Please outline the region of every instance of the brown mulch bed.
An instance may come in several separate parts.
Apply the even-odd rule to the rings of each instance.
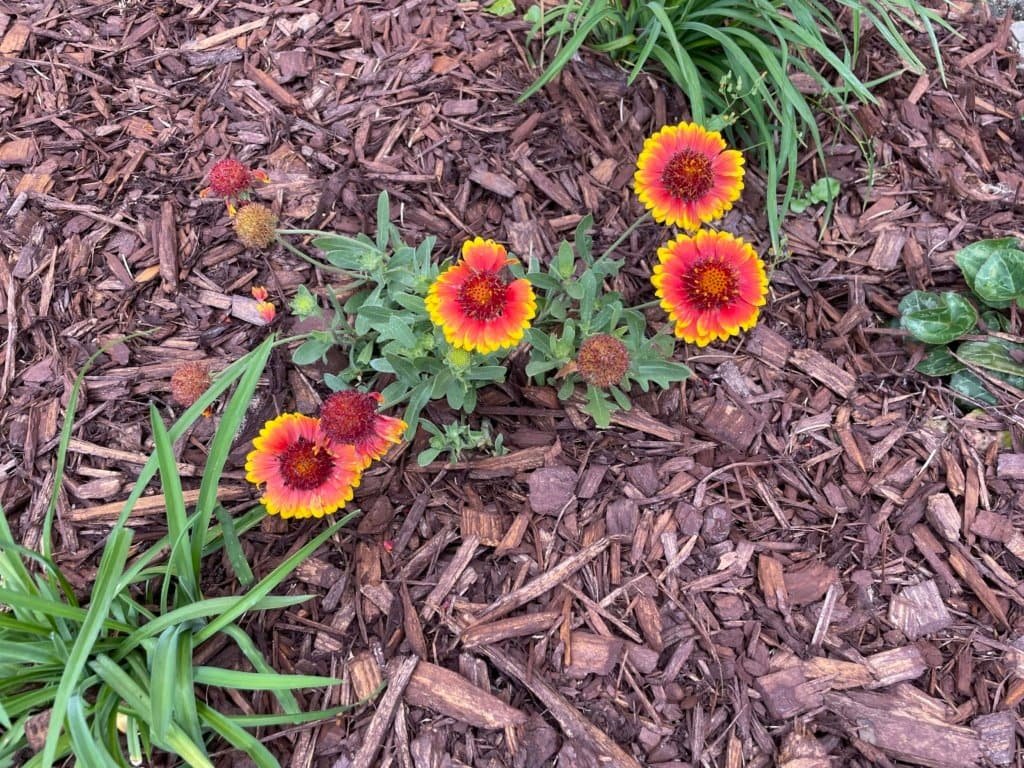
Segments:
[[[267,616],[248,628],[277,669],[340,675],[345,687],[299,698],[308,709],[356,701],[387,677],[388,695],[330,723],[265,734],[285,766],[386,766],[762,766],[1019,765],[1017,706],[1024,696],[1021,510],[1024,506],[1024,436],[1018,400],[965,416],[944,384],[912,370],[921,353],[893,325],[899,299],[911,289],[961,286],[952,253],[976,239],[1021,234],[1024,155],[1024,95],[1006,25],[979,14],[953,17],[959,36],[942,35],[947,77],[902,75],[878,88],[879,103],[823,117],[827,168],[811,153],[803,169],[809,181],[828,172],[843,183],[833,215],[815,209],[788,222],[792,257],[776,266],[764,322],[734,343],[679,350],[696,375],[682,387],[644,396],[600,433],[576,407],[518,379],[487,392],[478,411],[505,432],[510,454],[418,468],[414,443],[366,479],[357,498],[364,516],[299,570],[287,591],[321,596],[295,610]],[[36,547],[54,470],[55,446],[73,379],[90,354],[111,343],[86,377],[59,504],[56,549],[78,587],[87,588],[107,531],[151,446],[147,424],[151,401],[170,419],[169,376],[186,359],[225,367],[268,333],[253,319],[251,285],[266,284],[282,307],[298,285],[324,280],[283,250],[248,252],[234,239],[221,202],[197,196],[211,163],[231,154],[269,171],[273,182],[259,191],[289,226],[372,232],[377,193],[387,189],[407,242],[436,235],[440,258],[469,236],[495,237],[519,254],[546,258],[589,211],[598,245],[610,243],[641,212],[631,190],[632,160],[649,132],[683,116],[681,97],[648,76],[627,88],[623,73],[586,54],[534,100],[515,101],[532,79],[523,24],[494,19],[470,1],[303,2],[267,10],[247,3],[83,4],[28,0],[0,5],[0,315],[4,346],[0,375],[0,502],[27,546]],[[316,410],[322,368],[297,369],[281,356],[269,369],[234,456],[267,418],[284,409]],[[665,230],[642,225],[618,250],[628,265],[617,287],[633,300],[648,300],[650,264]],[[245,539],[254,570],[263,574],[320,525],[265,526]],[[743,200],[723,224],[766,246],[762,185],[752,171]],[[200,424],[179,446],[185,487],[195,486],[213,422]],[[866,81],[900,66],[869,34],[860,66]],[[246,510],[254,499],[237,461],[224,479],[224,503]],[[132,522],[143,536],[160,534],[158,496]],[[270,708],[268,698],[231,696],[215,703],[242,710]],[[910,34],[911,45],[930,61],[927,39]],[[246,764],[226,751],[219,764]]]

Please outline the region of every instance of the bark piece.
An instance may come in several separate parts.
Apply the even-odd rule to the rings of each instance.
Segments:
[[[577,479],[575,470],[565,466],[539,468],[531,473],[528,480],[530,506],[536,514],[557,515],[574,503]]]
[[[837,394],[844,398],[850,397],[856,389],[856,377],[851,373],[841,368],[828,360],[818,351],[811,349],[800,349],[793,352],[790,359],[796,367]]]
[[[582,678],[590,674],[610,675],[618,663],[622,660],[624,653],[624,640],[596,635],[584,632],[572,632],[570,643],[570,661],[564,670],[565,674],[577,678]]]
[[[959,539],[961,526],[961,517],[954,501],[948,494],[938,493],[929,497],[927,502],[926,515],[930,523],[937,533],[948,541],[955,541]]]
[[[760,430],[757,421],[751,413],[738,407],[724,398],[718,397],[703,418],[701,426],[702,431],[720,442],[741,452],[747,451]]]
[[[504,174],[493,172],[481,167],[474,167],[468,176],[470,180],[487,190],[505,198],[513,198],[518,192],[518,188],[515,182],[510,178]]]
[[[447,595],[454,587],[459,577],[472,559],[480,542],[478,537],[472,535],[465,538],[452,559],[438,578],[437,584],[427,597],[421,615],[424,620],[429,620],[434,613],[441,610],[441,604]]]
[[[520,637],[548,631],[561,616],[561,611],[547,611],[516,616],[486,624],[480,624],[467,629],[462,635],[462,642],[467,647],[490,644],[514,637]]]
[[[1012,710],[1002,711],[976,717],[971,724],[979,737],[982,753],[987,760],[996,765],[1010,765],[1014,760],[1016,742],[1015,733],[1016,719]]]
[[[901,629],[908,639],[912,641],[950,626],[953,621],[952,617],[940,595],[935,580],[928,580],[915,585],[906,587],[891,600],[889,610],[889,621]]]
[[[998,478],[1003,479],[1007,479],[1020,480],[1024,479],[1024,454],[1017,454],[1003,453],[998,455],[996,473]]]
[[[460,529],[463,537],[475,536],[485,546],[499,546],[508,530],[507,518],[499,512],[467,504],[462,507]]]
[[[759,358],[764,362],[777,368],[784,367],[792,352],[792,345],[781,335],[764,324],[759,324],[749,334],[747,347],[751,354]]]
[[[826,707],[845,721],[852,736],[876,747],[895,758],[916,765],[928,766],[932,768],[969,768],[981,765],[982,753],[979,739],[972,729],[954,725],[936,718],[929,708],[908,706],[908,702],[892,695],[856,692],[847,694],[829,694],[825,696]]]
[[[783,740],[778,757],[778,768],[832,768],[833,762],[829,755],[826,747],[810,731],[806,724],[797,722],[792,730]]]
[[[556,690],[528,668],[526,664],[492,646],[483,648],[481,652],[490,659],[493,665],[506,675],[515,679],[532,693],[547,709],[550,714],[558,723],[569,742],[581,743],[598,755],[604,758],[603,762],[583,763],[573,763],[573,765],[606,765],[610,768],[641,768],[640,764],[602,730],[589,721]]]
[[[364,650],[356,654],[348,663],[348,678],[351,682],[357,700],[365,699],[374,693],[383,681],[382,672],[371,651]]]
[[[394,715],[418,662],[417,656],[408,656],[393,665],[393,669],[389,677],[387,690],[377,705],[369,726],[363,736],[359,749],[352,762],[352,768],[370,768],[375,765],[374,760],[383,743]]]
[[[495,696],[475,686],[458,673],[425,661],[420,661],[412,675],[405,691],[405,700],[407,704],[427,709],[479,728],[498,729],[524,724],[528,718],[525,713],[510,706]]]
[[[475,617],[475,623],[481,623],[498,618],[527,603],[554,588],[605,550],[612,541],[609,537],[604,537],[562,561],[555,566],[521,587],[497,599],[486,609]]]

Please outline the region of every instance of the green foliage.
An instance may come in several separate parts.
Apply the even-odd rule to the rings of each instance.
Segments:
[[[349,275],[356,290],[344,303],[330,293],[325,329],[308,332],[293,353],[293,362],[302,365],[324,360],[334,347],[347,351],[347,365],[337,373],[325,374],[325,382],[334,389],[381,384],[385,407],[405,403],[404,417],[410,438],[421,423],[432,436],[429,448],[420,454],[420,462],[430,463],[444,452],[456,457],[478,440],[478,433],[461,423],[442,428],[420,420],[420,413],[430,400],[444,399],[452,409],[469,415],[476,406],[478,389],[504,381],[507,371],[502,351],[485,355],[452,348],[427,316],[423,298],[440,271],[430,258],[434,239],[429,237],[417,248],[406,245],[390,220],[387,193],[381,193],[378,204],[377,236],[373,239],[364,234],[351,237],[316,231],[290,230],[281,234],[310,234],[328,265]],[[630,407],[628,389],[634,382],[647,392],[652,385],[664,387],[689,377],[688,367],[671,361],[675,339],[666,335],[646,336],[646,320],[640,310],[625,307],[621,295],[604,287],[620,271],[622,263],[611,258],[611,250],[596,258],[592,253],[592,217],[586,215],[576,229],[574,243],[563,242],[545,270],[534,259],[525,271],[519,262],[509,265],[513,278],[528,278],[537,294],[538,312],[524,338],[531,350],[525,373],[540,383],[559,385],[559,396],[566,400],[584,382],[574,372],[564,376],[563,367],[574,359],[582,342],[596,333],[610,333],[627,345],[632,362],[622,382],[605,390],[586,386],[585,409],[600,427],[609,426],[611,410]]]
[[[956,292],[934,293],[922,291],[911,292],[900,302],[901,324],[915,339],[932,346],[917,367],[919,372],[932,376],[950,376],[950,386],[970,401],[997,405],[990,380],[997,380],[1017,389],[1024,389],[1024,345],[1004,337],[1011,324],[1007,314],[1000,311],[1024,300],[1024,252],[1013,237],[976,242],[960,250],[955,257],[967,284],[982,305],[980,312],[966,297]],[[975,332],[980,336],[963,341],[964,336]]]
[[[554,52],[543,73],[521,96],[526,99],[554,78],[583,46],[604,52],[628,69],[630,83],[643,70],[654,69],[664,73],[688,97],[692,120],[716,129],[715,120],[723,126],[733,144],[755,152],[772,191],[785,181],[781,203],[770,193],[767,203],[773,248],[781,255],[781,222],[794,197],[798,157],[805,142],[818,149],[820,138],[815,117],[818,110],[805,92],[812,90],[819,94],[815,99],[872,101],[870,90],[852,71],[859,47],[859,30],[870,23],[913,72],[925,70],[904,39],[906,27],[922,29],[928,34],[941,71],[941,57],[933,26],[949,27],[939,15],[916,0],[838,0],[848,16],[853,38],[848,41],[828,6],[818,0],[640,0],[571,0],[552,6],[542,3],[531,7],[524,18],[532,24],[532,34],[552,43]],[[719,87],[727,76],[735,77],[739,86],[735,91]],[[804,79],[812,88],[798,91],[794,76]]]
[[[325,232],[285,231],[281,234],[314,234],[313,245],[322,252],[328,265],[352,278],[347,287],[355,290],[343,303],[334,293],[328,294],[325,329],[311,332],[293,352],[293,363],[304,366],[325,359],[328,353],[335,348],[347,351],[347,364],[338,372],[325,375],[325,381],[334,391],[368,385],[387,377],[392,380],[382,391],[385,407],[404,403],[408,437],[415,434],[423,407],[431,400],[444,398],[452,409],[470,412],[475,406],[479,388],[504,381],[505,369],[499,362],[500,353],[473,355],[450,347],[428,318],[423,298],[439,271],[431,256],[436,238],[428,237],[415,248],[406,244],[390,219],[390,205],[386,191],[378,196],[376,235],[373,239],[361,233],[353,237]],[[323,310],[307,310],[307,316]]]
[[[490,422],[484,418],[479,429],[475,429],[463,421],[449,423],[439,427],[426,420],[420,422],[429,436],[428,447],[417,456],[417,463],[421,466],[425,466],[436,460],[441,454],[447,454],[449,462],[458,462],[465,450],[484,450],[494,455],[504,455],[507,451],[503,444],[504,435],[500,434],[494,435]]]
[[[831,203],[838,197],[840,190],[840,182],[833,177],[825,176],[815,181],[808,190],[804,190],[802,183],[797,182],[795,186],[794,195],[790,202],[789,210],[793,213],[802,213],[810,206],[823,203]]]
[[[608,427],[613,409],[630,409],[629,388],[635,382],[646,393],[652,384],[664,388],[690,377],[689,367],[671,360],[675,346],[674,338],[661,334],[647,337],[645,316],[638,309],[626,307],[619,292],[604,290],[603,283],[612,280],[622,267],[622,262],[612,259],[608,252],[595,259],[589,232],[593,222],[588,214],[577,227],[573,244],[564,242],[545,270],[535,260],[530,263],[527,275],[538,294],[538,315],[525,337],[530,346],[530,357],[525,373],[542,384],[559,380],[558,397],[564,400],[573,396],[579,386],[585,385],[584,410],[593,417],[598,427]],[[629,367],[622,380],[606,389],[587,384],[570,363],[575,359],[584,340],[598,334],[608,334],[622,341],[629,355]]]
[[[49,556],[24,549],[16,543],[0,508],[0,603],[7,607],[0,617],[0,767],[47,768],[71,756],[78,765],[105,768],[151,763],[155,752],[170,753],[192,768],[213,768],[208,748],[218,736],[247,754],[261,768],[277,767],[276,759],[250,731],[253,726],[246,718],[217,712],[199,698],[208,687],[272,691],[282,714],[262,717],[260,725],[278,725],[334,716],[339,710],[302,714],[291,689],[339,684],[334,678],[276,674],[237,622],[251,612],[283,609],[305,601],[307,596],[272,596],[273,589],[356,513],[336,521],[259,581],[253,579],[237,536],[259,523],[265,513],[260,507],[234,520],[217,504],[216,491],[230,448],[275,341],[270,337],[260,347],[225,370],[206,393],[169,428],[151,409],[154,449],[104,546],[92,589],[81,602],[65,575]],[[208,453],[197,506],[190,513],[185,504],[172,446],[211,403],[234,386]],[[133,531],[126,523],[133,507],[154,475],[159,477],[167,508],[167,535],[152,544],[133,544]],[[204,597],[201,587],[201,569],[204,558],[224,553],[237,573],[247,573],[247,592],[225,597]],[[239,671],[194,665],[193,657],[199,645],[220,634],[233,642],[255,671]],[[30,718],[46,710],[51,715],[44,748],[25,762],[18,762],[27,746],[26,727]],[[70,433],[65,433],[58,451],[66,452]]]

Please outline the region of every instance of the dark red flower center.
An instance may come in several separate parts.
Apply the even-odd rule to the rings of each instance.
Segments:
[[[497,274],[489,272],[473,273],[458,290],[458,301],[461,308],[466,315],[475,320],[482,321],[490,321],[501,317],[505,308],[508,286]]]
[[[683,287],[688,301],[703,311],[720,309],[731,303],[739,295],[739,283],[737,273],[733,267],[719,260],[706,260],[695,263],[682,278]]]
[[[341,443],[354,444],[372,435],[376,418],[379,401],[372,395],[351,390],[332,394],[322,405],[320,417],[320,430],[330,440]]]
[[[328,451],[304,438],[299,438],[296,442],[283,451],[279,458],[281,474],[287,487],[303,491],[313,490],[322,486],[329,478],[334,467],[334,458]]]
[[[220,161],[213,166],[210,172],[210,189],[217,194],[229,197],[237,195],[251,186],[252,176],[249,169],[239,161],[229,158]]]
[[[714,187],[714,175],[710,158],[705,154],[689,150],[684,150],[674,155],[668,162],[662,174],[662,182],[670,194],[687,202],[692,202],[700,199]]]

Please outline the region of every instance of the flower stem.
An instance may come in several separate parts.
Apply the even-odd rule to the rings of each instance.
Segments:
[[[651,218],[650,212],[645,212],[626,228],[622,233],[606,250],[602,255],[599,260],[607,259],[629,235],[641,224]]]
[[[286,240],[282,235],[291,233],[294,230],[276,230],[277,240],[280,244],[294,255],[313,266],[319,269],[343,273],[346,271],[327,263],[314,259]]]

